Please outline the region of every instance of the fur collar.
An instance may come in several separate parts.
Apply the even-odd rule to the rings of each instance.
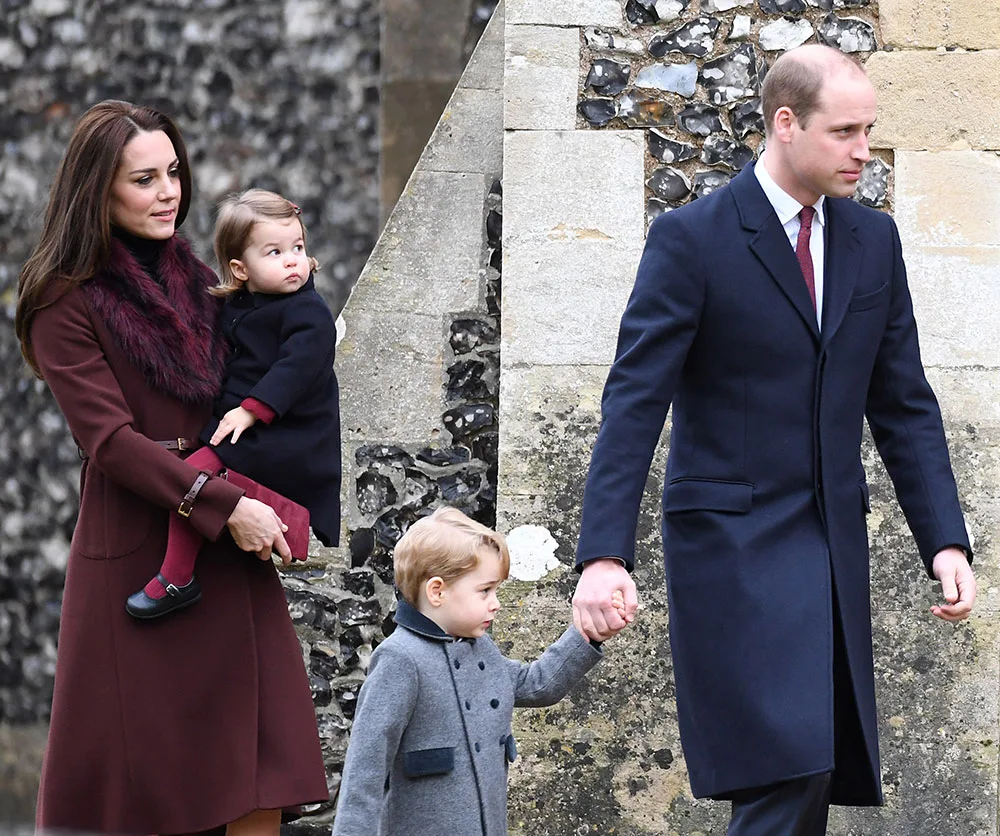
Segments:
[[[221,387],[226,350],[224,341],[216,326],[221,302],[206,291],[217,283],[215,273],[195,257],[188,243],[175,234],[164,247],[154,279],[147,274],[127,248],[114,237],[111,242],[111,255],[107,267],[82,285],[93,308],[110,330],[118,346],[141,371],[151,388],[164,391],[184,402],[193,403],[213,400]]]

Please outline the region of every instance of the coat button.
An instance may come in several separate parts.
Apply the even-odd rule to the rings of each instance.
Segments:
[[[493,709],[497,709],[499,706],[499,700],[495,698],[490,700],[490,705]]]
[[[468,710],[472,709],[471,708],[471,702],[468,700],[466,700],[465,703],[465,708]]]
[[[474,747],[476,752],[480,752],[481,750],[481,746],[479,742],[475,742]]]
[[[458,669],[461,667],[461,663],[459,660],[455,660],[454,665],[455,668]]]
[[[482,661],[481,660],[478,664],[479,669],[481,670],[485,670],[485,663]]]

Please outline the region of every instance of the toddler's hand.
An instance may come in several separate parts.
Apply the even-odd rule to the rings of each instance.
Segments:
[[[232,432],[231,444],[235,444],[243,432],[254,425],[258,419],[254,414],[242,407],[236,407],[225,414],[218,427],[210,440],[212,447],[219,444]]]

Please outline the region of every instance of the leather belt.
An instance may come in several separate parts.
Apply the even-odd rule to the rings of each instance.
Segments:
[[[153,442],[170,451],[177,451],[181,452],[195,449],[197,445],[197,440],[183,437],[176,438],[162,441]],[[78,446],[78,454],[81,460],[89,459],[89,455],[82,447]]]

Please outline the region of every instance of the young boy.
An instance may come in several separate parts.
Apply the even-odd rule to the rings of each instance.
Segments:
[[[401,596],[394,619],[398,628],[373,652],[367,679],[361,689],[341,786],[332,836],[461,836],[506,834],[506,785],[508,764],[517,756],[511,725],[514,706],[546,706],[555,703],[601,659],[602,651],[571,626],[536,662],[524,663],[506,659],[486,633],[500,607],[496,589],[509,573],[509,553],[503,537],[452,508],[441,508],[410,526],[394,550],[395,581]]]

